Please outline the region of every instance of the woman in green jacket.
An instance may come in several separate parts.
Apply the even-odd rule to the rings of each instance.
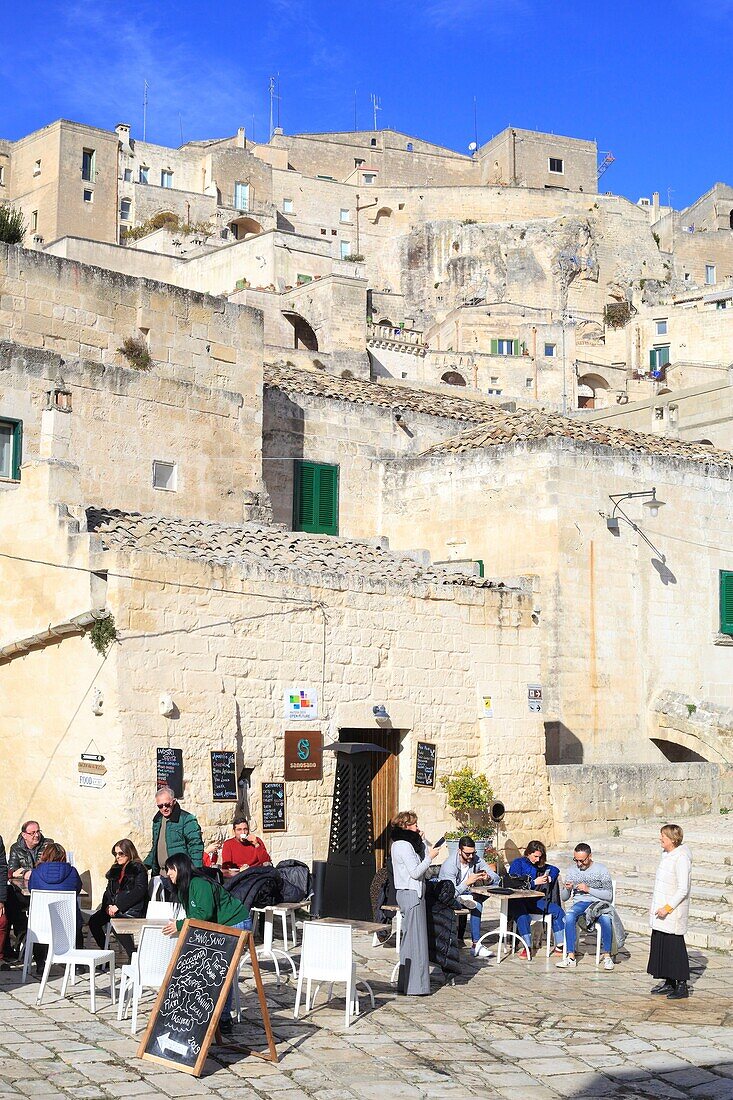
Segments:
[[[248,930],[252,930],[252,919],[248,909],[216,882],[206,876],[201,870],[194,868],[190,857],[182,852],[169,857],[165,864],[165,870],[174,889],[174,900],[182,906],[187,918]],[[231,1007],[233,987],[230,987],[225,1006],[220,1019],[220,1030],[227,1035],[232,1032]],[[182,919],[168,922],[161,931],[169,937],[179,933],[184,923]]]

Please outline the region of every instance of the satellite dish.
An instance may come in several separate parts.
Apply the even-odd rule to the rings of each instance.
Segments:
[[[469,151],[475,151],[477,148],[477,143],[475,142],[471,142],[468,147]]]

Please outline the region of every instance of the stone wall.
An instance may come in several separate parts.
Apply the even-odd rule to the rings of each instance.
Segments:
[[[536,441],[469,452],[429,456],[384,464],[382,530],[394,547],[427,546],[434,558],[482,559],[488,576],[515,572],[539,574],[542,593],[541,631],[543,651],[544,716],[553,753],[549,762],[606,764],[621,757],[635,763],[661,761],[661,750],[650,740],[656,736],[655,698],[669,688],[686,693],[692,703],[728,706],[733,702],[726,647],[719,645],[719,570],[733,568],[733,507],[729,466],[711,466],[560,441]],[[655,521],[643,516],[640,504],[630,501],[626,511],[650,539],[651,547],[623,521],[618,538],[607,531],[604,516],[614,509],[608,495],[654,487],[666,504]]]
[[[592,837],[607,835],[614,827],[622,829],[656,817],[660,819],[660,825],[670,821],[684,821],[692,816],[716,813],[720,810],[720,769],[715,763],[689,764],[632,764],[581,766],[548,766],[548,772],[557,844],[575,844]]]
[[[321,728],[327,744],[344,728],[376,729],[372,704],[384,703],[401,738],[399,761],[399,807],[415,807],[428,834],[435,837],[452,825],[442,789],[418,789],[413,786],[416,740],[436,742],[439,776],[467,764],[486,772],[508,808],[507,827],[511,842],[524,845],[533,833],[552,837],[541,723],[526,711],[526,684],[539,676],[538,634],[529,614],[537,599],[525,582],[501,590],[395,585],[335,571],[320,578],[295,572],[270,575],[250,565],[216,566],[172,554],[95,552],[86,535],[75,535],[56,511],[42,505],[45,491],[57,498],[63,485],[48,486],[48,476],[65,477],[64,469],[41,464],[17,491],[0,495],[0,512],[14,517],[8,552],[38,558],[42,546],[59,562],[108,571],[106,598],[121,637],[103,662],[85,638],[69,640],[0,667],[0,694],[7,756],[25,761],[6,783],[5,828],[12,836],[22,820],[37,815],[45,831],[74,850],[79,867],[93,870],[94,903],[113,840],[130,835],[143,854],[148,850],[155,784],[156,746],[182,747],[186,782],[184,807],[197,815],[209,843],[228,825],[234,806],[211,801],[209,750],[236,750],[238,767],[253,768],[251,810],[261,827],[260,782],[283,776],[283,692],[297,684],[318,690]],[[10,603],[3,619],[2,644],[90,606],[89,574],[65,572],[3,558],[0,565],[2,591],[27,591],[29,599]],[[326,855],[335,759],[326,752],[323,781],[287,784],[288,833],[264,835],[274,857],[322,858]],[[108,767],[103,790],[79,788],[77,761],[93,742]],[[159,697],[169,691],[178,709],[175,719],[159,714]],[[494,698],[494,718],[480,718],[482,692]],[[95,687],[105,696],[101,716],[91,713]]]
[[[486,183],[585,192],[593,195],[597,190],[597,147],[595,142],[508,127],[479,150],[481,179]],[[552,172],[549,168],[550,158],[561,159],[562,172]]]

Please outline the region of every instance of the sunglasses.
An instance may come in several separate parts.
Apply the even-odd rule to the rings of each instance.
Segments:
[[[112,854],[117,858],[124,857],[125,853],[121,851],[116,851]]]
[[[158,806],[158,809],[169,808],[173,808],[171,807],[175,804],[174,803],[169,801],[170,802],[158,803],[155,804]]]

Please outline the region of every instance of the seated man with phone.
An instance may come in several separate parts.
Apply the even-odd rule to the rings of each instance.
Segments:
[[[481,934],[481,923],[482,903],[473,896],[471,887],[495,885],[500,882],[500,878],[476,853],[475,841],[470,836],[464,836],[459,842],[457,851],[449,855],[440,868],[439,879],[451,881],[455,885],[456,894],[465,908],[470,909],[470,924],[472,944],[472,951],[475,957],[484,958],[490,957],[491,953],[488,949],[478,944]]]

